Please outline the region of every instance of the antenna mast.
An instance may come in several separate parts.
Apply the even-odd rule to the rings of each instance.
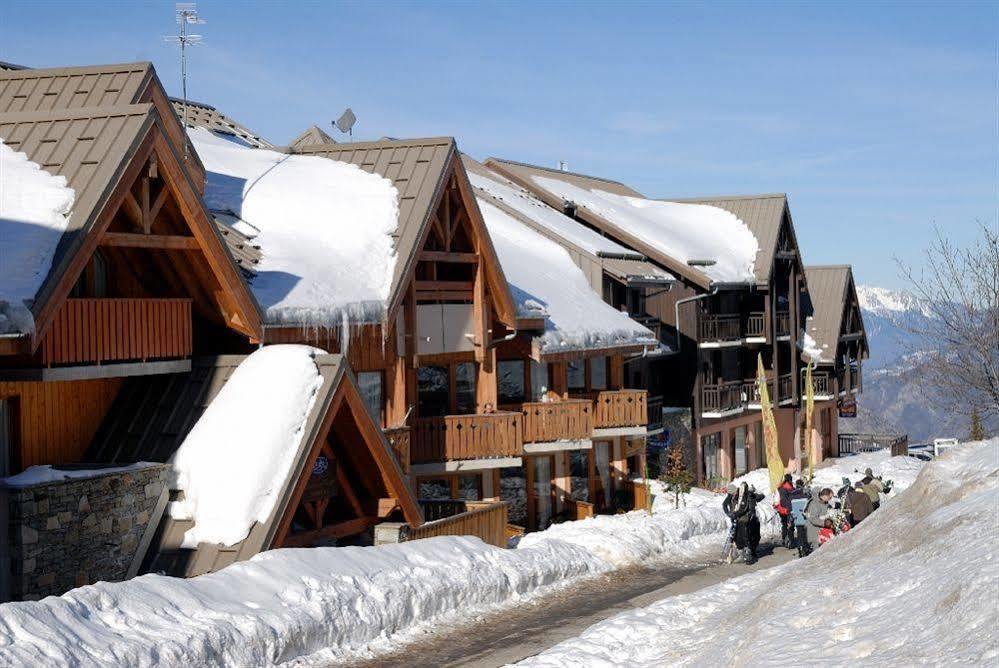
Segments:
[[[187,29],[188,24],[196,25],[206,23],[198,15],[196,3],[175,3],[175,10],[176,21],[179,27],[177,36],[164,36],[164,41],[174,44],[179,44],[181,52],[183,111],[183,126],[186,134],[187,124],[187,110],[188,104],[186,84],[187,76],[186,47],[202,43],[202,35],[188,34]],[[189,142],[185,136],[184,149],[184,160],[187,161],[189,150]]]

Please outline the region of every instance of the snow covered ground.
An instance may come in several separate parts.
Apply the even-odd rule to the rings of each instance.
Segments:
[[[912,483],[856,529],[834,539],[809,558],[738,578],[691,594],[670,598],[598,623],[581,635],[519,664],[529,666],[788,665],[797,664],[832,665],[996,664],[999,659],[999,629],[995,602],[999,599],[999,563],[993,558],[999,535],[996,511],[999,506],[999,439],[960,446],[924,467]],[[913,469],[886,459],[886,475],[904,487]],[[832,473],[852,473],[840,462]]]
[[[720,558],[728,526],[721,508],[722,495],[696,489],[684,497],[685,505],[676,510],[658,482],[652,482],[655,497],[652,516],[642,511],[560,524],[523,538],[514,550],[497,549],[472,538],[447,537],[390,546],[274,550],[215,573],[187,580],[148,575],[123,583],[99,583],[39,601],[0,605],[0,664],[32,665],[71,664],[80,666],[115,665],[263,665],[291,661],[322,664],[387,651],[408,639],[532,597],[541,596],[580,577],[593,576],[619,568],[661,562],[673,564],[706,563]],[[778,531],[773,510],[765,502],[758,507],[766,535]],[[901,471],[902,467],[886,458],[879,463]],[[852,462],[839,472],[852,472]]]

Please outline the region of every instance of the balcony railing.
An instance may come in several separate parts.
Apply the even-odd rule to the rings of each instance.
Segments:
[[[384,429],[384,434],[392,449],[404,474],[408,474],[410,470],[410,457],[411,443],[410,428],[407,426],[398,426]]]
[[[743,384],[743,397],[745,402],[750,405],[760,406],[761,400],[759,387],[756,379],[746,379]],[[767,382],[769,398],[771,402],[775,400],[775,384],[772,379]]]
[[[723,315],[701,314],[698,323],[699,342],[739,341],[742,337],[741,319],[739,315]]]
[[[597,393],[594,402],[594,428],[630,427],[645,426],[648,420],[647,401],[647,390],[626,390],[602,391]]]
[[[833,384],[833,377],[827,372],[813,372],[812,376],[815,396],[827,396],[832,394]],[[802,371],[801,392],[802,396],[806,395],[807,389],[806,380],[807,376]]]
[[[522,417],[520,413],[508,412],[499,412],[487,414],[456,415],[415,419],[412,426],[411,459],[414,464],[431,462],[504,457],[517,457],[521,455],[523,444],[521,426]]]
[[[192,355],[192,300],[182,298],[160,299],[129,298],[71,298],[58,310],[41,346],[42,364],[100,363],[117,361],[184,358]]]
[[[523,441],[529,443],[587,439],[592,435],[593,423],[593,403],[586,399],[569,399],[555,402],[534,402],[524,403],[522,407]]]
[[[838,435],[838,456],[883,450],[889,450],[892,456],[903,456],[908,454],[908,434],[871,434],[843,433]]]
[[[765,312],[751,312],[748,316],[746,321],[745,336],[754,338],[765,337],[766,332],[765,323]]]
[[[785,374],[778,377],[777,387],[779,399],[781,401],[785,401],[793,398],[793,379],[791,374]]]
[[[737,380],[708,385],[702,387],[702,413],[717,413],[741,409],[743,402],[743,381]]]
[[[775,316],[775,322],[776,336],[780,337],[783,336],[790,336],[791,331],[790,314],[788,311],[778,311]]]

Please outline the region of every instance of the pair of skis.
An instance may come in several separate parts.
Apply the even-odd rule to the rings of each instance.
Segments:
[[[736,530],[735,521],[730,519],[730,526],[723,552],[723,559],[729,564],[734,563],[736,551],[735,544],[735,534]]]

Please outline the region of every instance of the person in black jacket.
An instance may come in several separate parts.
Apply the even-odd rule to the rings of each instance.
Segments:
[[[764,499],[764,495],[756,493],[754,488],[750,488],[746,483],[742,483],[734,492],[730,492],[723,503],[723,508],[735,524],[735,539],[736,547],[742,554],[746,563],[751,565],[756,559],[756,552],[760,539],[760,527],[759,520],[756,514],[756,504]]]

